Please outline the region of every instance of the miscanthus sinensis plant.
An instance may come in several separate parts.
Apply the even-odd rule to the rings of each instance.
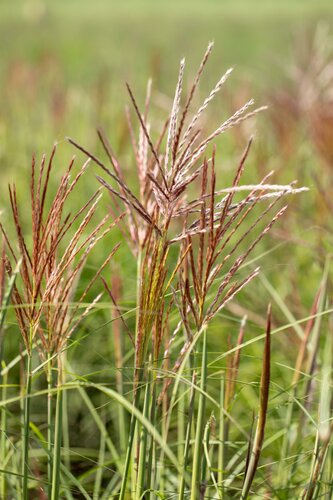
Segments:
[[[242,178],[252,141],[248,142],[237,166],[230,187],[217,188],[220,168],[215,141],[230,129],[255,116],[265,108],[252,109],[254,102],[250,100],[206,136],[200,119],[232,73],[228,69],[196,111],[192,111],[196,90],[213,47],[210,43],[187,95],[183,87],[185,60],[181,61],[175,93],[170,113],[160,131],[155,131],[150,122],[151,86],[149,81],[145,104],[142,111],[128,84],[133,113],[127,112],[129,134],[136,166],[136,187],[126,180],[126,170],[114,152],[103,130],[97,131],[107,162],[72,139],[67,140],[89,158],[71,181],[71,162],[48,206],[46,199],[55,151],[48,162],[44,157],[38,170],[33,159],[31,174],[31,229],[23,228],[15,187],[10,187],[10,200],[17,239],[14,243],[2,226],[4,245],[1,268],[1,297],[4,304],[11,297],[25,349],[18,358],[25,361],[22,394],[18,399],[22,404],[22,437],[18,447],[22,451],[16,460],[21,469],[14,482],[4,474],[1,485],[3,496],[15,489],[24,500],[39,490],[43,498],[133,498],[137,499],[176,496],[182,498],[248,498],[256,474],[263,444],[269,393],[271,312],[268,307],[260,386],[260,402],[252,440],[246,432],[247,445],[236,452],[228,431],[232,425],[244,436],[244,430],[230,414],[244,338],[246,319],[242,321],[237,344],[228,357],[226,373],[220,373],[219,402],[207,392],[208,368],[207,352],[211,325],[220,323],[220,311],[261,272],[259,266],[246,273],[248,257],[287,209],[281,200],[305,189],[269,183],[272,172],[255,184],[243,184]],[[114,344],[117,367],[116,388],[109,388],[107,382],[94,384],[78,379],[66,380],[63,369],[71,370],[65,355],[70,337],[75,337],[84,318],[93,311],[103,292],[109,299],[113,310]],[[85,474],[76,475],[65,453],[71,430],[67,428],[63,437],[63,416],[69,409],[63,397],[69,390],[77,390],[91,413],[91,424],[97,426],[101,436],[97,464]],[[119,304],[119,280],[102,276],[120,245],[127,245],[137,263],[135,329],[130,325]],[[122,235],[121,242],[107,252],[101,265],[78,296],[80,275],[90,254],[116,225]],[[72,214],[66,212],[67,200],[84,176],[91,175],[86,166],[91,161],[100,167],[99,187],[94,195]],[[118,410],[117,435],[110,433],[86,392],[87,386],[105,395]],[[128,336],[134,355],[131,392],[125,391],[122,372],[124,353],[120,335]],[[30,403],[35,394],[47,399],[47,429],[41,431],[30,418]],[[40,439],[40,475],[33,474],[29,443],[31,431]],[[96,214],[102,190],[110,194],[110,208],[100,222],[96,222]],[[33,376],[43,372],[48,386],[44,391],[33,392]],[[100,290],[88,305],[84,302],[91,288]],[[207,406],[216,405],[217,416],[207,413]],[[244,458],[232,462],[231,456]],[[4,268],[7,272],[7,289]]]
[[[61,180],[49,207],[46,206],[46,196],[54,162],[56,148],[54,148],[48,161],[43,157],[38,169],[34,157],[32,161],[30,190],[31,210],[30,246],[24,234],[15,186],[9,187],[10,203],[18,241],[15,247],[1,224],[4,242],[8,256],[3,256],[3,265],[7,270],[10,281],[16,273],[20,277],[12,285],[11,295],[25,350],[24,356],[26,360],[22,432],[22,498],[28,498],[30,397],[33,372],[32,357],[34,349],[38,352],[41,363],[36,371],[45,369],[48,387],[47,438],[49,497],[58,498],[59,492],[60,455],[62,419],[61,415],[62,397],[62,354],[66,349],[67,341],[101,296],[99,295],[89,304],[82,308],[82,304],[89,290],[108,263],[117,249],[113,248],[99,269],[92,277],[73,307],[71,306],[80,274],[91,251],[116,223],[108,213],[100,222],[91,225],[101,195],[98,190],[73,214],[65,212],[65,203],[84,173],[88,163],[84,164],[72,181],[70,175],[74,164],[72,160]],[[54,367],[56,367],[56,411],[53,419],[52,391],[54,384]],[[59,251],[62,241],[71,233],[64,252]],[[13,263],[17,270],[13,273]]]

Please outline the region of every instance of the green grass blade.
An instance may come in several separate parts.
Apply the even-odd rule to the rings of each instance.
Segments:
[[[143,492],[146,490],[145,485],[146,460],[147,446],[147,431],[145,427],[141,426],[140,440],[139,447],[140,445],[138,464],[137,479],[136,500],[140,500]],[[150,378],[149,376],[146,386],[145,391],[143,411],[143,415],[148,419],[149,413],[150,403],[151,387]]]
[[[196,375],[194,371],[193,373],[192,380],[192,384],[189,403],[188,415],[186,431],[184,447],[182,465],[182,470],[180,476],[179,493],[179,497],[178,495],[179,500],[183,500],[184,498],[185,487],[185,483],[187,475],[187,469],[189,454],[191,433],[193,417],[195,396],[196,392],[194,386],[195,388],[195,381]]]
[[[60,374],[58,374],[58,384],[56,396],[56,408],[55,421],[54,428],[55,426],[54,439],[54,455],[53,464],[52,479],[51,500],[58,500],[60,493],[60,480],[61,458],[62,432],[62,409],[63,405],[62,398],[63,390],[61,385],[61,381]]]
[[[332,393],[331,386],[332,380],[331,376],[332,370],[332,332],[329,332],[326,339],[323,357],[320,399],[319,406],[317,439],[315,445],[309,483],[304,491],[303,498],[306,500],[311,500],[320,495],[321,482],[320,477],[324,469],[327,452],[331,439],[333,431],[333,425],[331,421],[331,408]]]
[[[1,408],[1,427],[0,450],[0,460],[1,464],[5,464],[6,457],[7,453],[6,451],[7,431],[7,412],[6,408]],[[1,473],[0,482],[0,498],[7,499],[6,486],[6,475]],[[2,380],[2,399],[6,401],[7,395],[7,373]]]
[[[93,497],[94,500],[99,500],[101,497],[101,493],[100,495],[102,482],[103,472],[103,466],[105,459],[106,434],[103,431],[100,435],[100,444],[98,460],[98,466],[96,472],[95,480],[94,484]]]
[[[269,305],[266,332],[266,338],[264,351],[262,372],[260,386],[260,397],[259,412],[257,426],[253,444],[250,454],[248,466],[245,475],[242,489],[241,498],[245,500],[248,497],[253,480],[255,475],[259,460],[263,444],[265,429],[267,411],[269,394],[271,362],[270,356],[270,352],[271,313],[271,308]]]
[[[225,424],[224,403],[225,379],[223,374],[221,378],[220,385],[220,400],[219,423],[219,433],[218,438],[219,436],[218,455],[218,468],[217,481],[219,488],[221,498],[223,498],[223,482],[225,463],[224,465],[225,459],[224,455],[225,447],[224,439],[225,431]]]
[[[198,407],[196,427],[196,434],[194,446],[192,471],[191,492],[191,500],[197,500],[200,488],[200,469],[202,454],[202,443],[206,398],[204,394],[200,393]],[[200,387],[202,391],[206,392],[207,370],[207,331],[205,327],[202,337],[202,347],[201,370],[201,376]]]
[[[48,457],[48,463],[47,467],[48,473],[48,497],[51,498],[52,473],[53,464],[52,462],[53,452],[52,448],[53,438],[53,403],[52,392],[51,392],[53,384],[52,369],[52,363],[50,360],[47,366],[47,385],[49,392],[47,395],[47,435]]]
[[[150,500],[154,500],[152,488],[152,484],[154,484],[154,480],[156,469],[155,458],[156,460],[156,451],[155,442],[150,434],[149,439],[149,444],[150,442],[149,451],[147,469],[147,490],[150,491]],[[153,426],[156,426],[156,409],[157,411],[156,404],[156,373],[154,370],[153,374],[152,389],[152,394],[150,412],[150,421]]]
[[[216,493],[217,499],[221,500],[222,496],[221,489],[220,489],[216,480],[212,465],[212,462],[209,449],[209,443],[211,428],[215,420],[214,414],[212,414],[206,425],[204,435],[204,440],[203,438],[205,456],[206,462],[209,470],[209,474]],[[208,489],[206,491],[206,495],[208,498],[210,497]]]
[[[22,467],[22,488],[23,500],[28,500],[29,496],[28,487],[29,465],[29,434],[30,412],[30,407],[31,401],[30,397],[31,393],[31,385],[32,379],[31,370],[32,362],[31,355],[27,354],[26,379],[26,384],[24,397],[23,416],[23,432],[22,436],[23,442],[23,454],[22,458],[23,462]]]

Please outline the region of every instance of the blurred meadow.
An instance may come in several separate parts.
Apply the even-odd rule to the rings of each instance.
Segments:
[[[196,345],[182,375],[172,371],[185,338],[181,332],[174,343],[168,343],[178,323],[177,311],[171,314],[161,353],[170,350],[158,382],[154,382],[164,398],[151,423],[160,434],[162,442],[151,441],[145,423],[138,423],[134,442],[139,438],[149,451],[146,464],[153,478],[147,487],[139,451],[130,468],[128,491],[121,480],[126,469],[126,438],[131,435],[131,413],[122,399],[130,402],[147,419],[149,413],[143,402],[154,407],[144,388],[135,401],[134,349],[127,330],[134,336],[138,321],[137,273],[142,264],[131,251],[120,229],[112,228],[91,252],[68,300],[92,304],[61,354],[64,358],[62,384],[73,384],[64,391],[62,416],[56,415],[54,424],[47,420],[45,361],[40,359],[38,349],[33,350],[30,417],[24,420],[25,348],[12,303],[4,303],[5,319],[1,327],[2,382],[0,457],[0,498],[333,498],[333,450],[330,441],[332,435],[332,268],[330,259],[333,244],[333,3],[328,0],[2,0],[0,4],[0,223],[5,227],[11,245],[20,255],[7,188],[8,183],[16,183],[21,225],[29,249],[35,243],[31,229],[30,172],[32,155],[38,166],[44,153],[48,162],[54,144],[58,144],[46,198],[49,205],[73,155],[76,156],[72,180],[87,156],[68,142],[67,136],[107,164],[108,157],[95,130],[102,127],[121,166],[126,182],[137,196],[139,192],[137,168],[125,108],[129,107],[135,135],[141,132],[125,83],[130,85],[140,110],[144,110],[148,77],[152,79],[150,122],[154,134],[171,114],[180,60],[187,59],[181,100],[183,106],[208,43],[214,41],[215,45],[190,106],[192,114],[230,66],[235,69],[213,102],[200,118],[200,126],[207,135],[253,97],[256,105],[269,108],[216,138],[216,190],[230,187],[248,141],[253,138],[240,185],[256,185],[273,169],[270,184],[309,188],[308,191],[286,196],[287,210],[235,274],[238,280],[260,266],[260,274],[216,314],[207,331],[206,385],[199,385],[204,378],[202,346]],[[263,392],[261,378],[268,303],[272,305],[269,399],[266,414],[265,435],[254,477],[250,479],[251,431],[254,436]],[[66,204],[74,215],[100,186],[96,176],[102,171],[92,160]],[[186,478],[183,494],[176,460],[181,464],[187,443],[191,449],[187,473],[194,474],[196,453],[202,455],[198,493]],[[85,295],[85,289],[116,244],[121,246]],[[111,202],[106,188],[96,212],[100,221],[109,210]],[[243,229],[251,228],[264,202],[259,201]],[[172,383],[165,397],[163,380],[175,380],[181,389],[174,396]],[[9,272],[3,256],[2,288],[16,273]],[[29,467],[24,469],[24,433],[28,434]],[[57,443],[57,418],[61,418],[62,437]],[[70,245],[70,235],[61,240],[62,252]],[[171,246],[169,258],[176,265],[178,254]],[[201,444],[196,442],[196,424],[201,426]],[[182,290],[176,281],[167,296]],[[135,487],[136,459],[141,487]],[[239,241],[239,251],[246,251],[246,241]],[[187,427],[194,407],[193,428]],[[98,302],[92,303],[97,294],[104,293]],[[15,278],[20,291],[20,273]],[[51,477],[58,487],[49,487]],[[256,226],[253,239],[261,233]],[[121,396],[118,402],[111,389]],[[55,425],[55,434],[46,434]]]

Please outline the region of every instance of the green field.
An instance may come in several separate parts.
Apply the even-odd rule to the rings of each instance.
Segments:
[[[249,82],[251,93],[255,95],[281,79],[282,68],[291,61],[293,40],[301,30],[311,29],[319,19],[332,24],[333,8],[329,1],[294,0],[277,2],[261,0],[212,1],[154,1],[130,0],[125,2],[98,0],[93,5],[87,1],[5,1],[1,2],[0,39],[3,51],[0,63],[1,99],[0,129],[1,167],[6,168],[8,164],[22,165],[33,151],[47,151],[55,140],[61,141],[65,135],[74,133],[85,141],[92,141],[93,131],[101,123],[109,125],[111,135],[117,140],[117,130],[112,126],[127,102],[124,82],[129,80],[140,97],[143,93],[147,78],[152,76],[155,88],[170,97],[177,75],[178,61],[185,56],[188,62],[189,76],[193,76],[202,54],[209,41],[214,40],[216,45],[201,92],[207,91],[227,67],[236,67],[232,85]],[[19,142],[20,147],[15,158],[8,159],[5,155]],[[260,103],[265,97],[259,95]]]
[[[210,0],[44,1],[2,0],[0,7],[0,170],[1,174],[0,221],[7,235],[0,265],[1,390],[0,499],[174,499],[331,499],[333,494],[332,401],[332,254],[333,82],[333,3],[325,0]],[[209,194],[213,147],[216,143],[216,192],[230,187],[250,136],[254,140],[229,211],[223,220],[223,207],[216,205],[226,232],[221,237],[223,263],[243,256],[258,237],[258,243],[238,267],[222,267],[203,303],[195,281],[200,274],[200,244],[208,252],[215,231],[192,234],[181,243],[169,244],[202,210],[193,211],[158,234],[159,224],[167,218],[162,201],[154,208],[146,201],[163,195],[163,175],[157,169],[145,192],[136,165],[146,155],[155,164],[125,84],[129,83],[140,111],[144,112],[147,80],[153,78],[148,131],[156,145],[165,120],[170,117],[181,58],[187,59],[180,105],[184,106],[203,55],[210,40],[216,42],[190,106],[184,128],[226,69],[235,68],[231,76],[197,121],[205,138],[253,96],[256,108],[267,104],[269,108],[217,137],[206,149],[208,186],[203,194],[202,170],[175,207]],[[95,130],[101,126],[106,133],[132,196],[93,161],[66,200],[62,219],[52,201],[72,156],[77,156],[68,182],[72,182],[87,157],[65,139],[70,137],[112,168]],[[44,153],[48,163],[54,143],[58,146],[45,197],[45,212],[39,229],[45,236],[50,254],[59,236],[55,257],[43,266],[43,239],[36,238],[36,215],[31,217],[31,157],[36,156],[35,189],[38,193],[38,169]],[[258,184],[274,169],[260,196],[282,191],[279,185],[310,188],[294,195],[283,192],[271,212],[264,212],[273,198],[246,202],[244,221],[228,225],[245,196],[238,186]],[[78,263],[82,251],[95,243],[93,231],[102,217],[123,211],[130,235],[148,231],[142,246],[125,237],[122,229],[114,227],[95,245],[82,268]],[[259,274],[212,318],[206,331],[200,320],[229,274],[240,284],[259,266]],[[98,174],[123,196],[116,203],[104,187],[91,224],[84,225],[84,205],[100,186]],[[7,183],[16,184],[20,223],[13,219]],[[289,208],[262,239],[260,234],[286,202]],[[103,270],[85,294],[85,289],[118,243],[119,247]],[[48,282],[63,264],[65,270],[47,296]],[[67,216],[76,218],[62,237],[57,232]],[[64,334],[63,344],[52,344],[52,326]],[[43,275],[35,303],[29,300],[35,292],[37,267]],[[126,117],[127,105],[137,143],[134,149]],[[151,219],[141,218],[135,196],[140,199]],[[267,327],[267,304],[272,304],[271,330]],[[261,443],[258,434],[266,414],[265,435]],[[168,143],[166,135],[161,142],[161,163]],[[17,275],[12,273],[20,256],[24,260]],[[72,332],[69,325],[75,324],[87,306],[86,314]],[[270,379],[269,399],[265,401],[265,382]],[[19,243],[22,229],[27,250]],[[201,265],[205,268],[209,260],[206,253]],[[253,465],[257,445],[259,463]],[[20,318],[29,325],[25,334]],[[128,458],[128,482],[124,482]],[[170,250],[163,254],[166,239]],[[139,338],[147,334],[147,345]],[[246,318],[243,338],[239,339]]]

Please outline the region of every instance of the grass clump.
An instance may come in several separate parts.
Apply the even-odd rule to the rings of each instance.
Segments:
[[[127,86],[134,113],[127,111],[128,134],[136,167],[135,186],[102,129],[97,130],[105,160],[70,138],[69,142],[89,159],[71,181],[74,159],[66,170],[54,195],[48,192],[56,148],[48,161],[44,156],[38,169],[33,158],[30,183],[31,227],[28,233],[22,222],[15,186],[10,188],[10,201],[16,235],[15,243],[2,226],[5,250],[2,257],[1,284],[7,271],[8,290],[0,302],[6,307],[10,293],[24,347],[16,362],[23,360],[21,394],[2,401],[3,410],[20,401],[22,438],[17,438],[16,448],[2,477],[1,490],[28,499],[38,491],[46,498],[140,499],[145,498],[246,498],[253,495],[283,498],[284,490],[312,499],[329,488],[325,482],[331,462],[328,455],[331,432],[327,391],[330,385],[330,355],[323,357],[319,421],[313,461],[306,486],[304,469],[292,463],[294,477],[283,465],[277,479],[272,479],[268,465],[260,466],[269,412],[270,390],[272,384],[271,337],[280,331],[274,327],[271,306],[263,322],[266,326],[263,335],[245,342],[247,318],[241,318],[237,343],[217,355],[208,350],[215,331],[223,332],[222,312],[260,273],[260,268],[253,265],[252,252],[285,213],[287,206],[280,203],[286,196],[306,189],[270,182],[272,171],[255,184],[242,183],[252,141],[251,137],[233,173],[230,187],[220,186],[219,139],[225,132],[255,117],[263,108],[252,109],[251,99],[209,133],[203,131],[200,120],[230,76],[231,70],[226,71],[194,113],[195,94],[213,47],[210,43],[186,97],[184,90],[185,59],[181,61],[171,111],[159,130],[151,120],[152,94],[150,81],[142,111],[129,84]],[[303,336],[291,391],[293,401],[286,409],[288,427],[269,436],[269,444],[281,443],[281,461],[289,460],[289,452],[300,444],[289,434],[298,395],[295,389],[301,373],[308,375],[300,423],[305,415],[312,422],[309,409],[319,345],[321,315],[326,315],[325,278]],[[91,314],[98,318],[102,292],[106,298],[105,309],[110,311],[116,376],[110,377],[98,369],[92,373],[74,373],[76,343],[83,344],[88,340],[79,336]],[[248,418],[248,408],[238,389],[242,350],[249,344],[264,338],[260,384],[253,377],[248,385],[259,392],[258,417]],[[126,245],[136,265],[135,302],[129,309],[122,302],[123,277],[116,264],[118,249]],[[66,213],[68,200],[80,183],[89,163],[97,165],[99,189],[73,213]],[[93,426],[96,434],[90,447],[72,449],[71,402],[87,413],[88,430]],[[115,245],[101,247],[105,253],[96,270],[88,272],[87,260],[98,244],[113,237],[121,240]],[[95,223],[103,190],[109,194],[109,207],[100,221]],[[47,408],[39,423],[34,421],[30,408],[33,401]],[[4,370],[4,392],[10,369]],[[103,290],[91,298],[91,288]],[[84,271],[90,276],[82,289]],[[104,276],[111,267],[111,281]],[[310,336],[313,349],[307,352]],[[299,441],[304,430],[298,426]],[[2,441],[2,456],[7,444]]]

